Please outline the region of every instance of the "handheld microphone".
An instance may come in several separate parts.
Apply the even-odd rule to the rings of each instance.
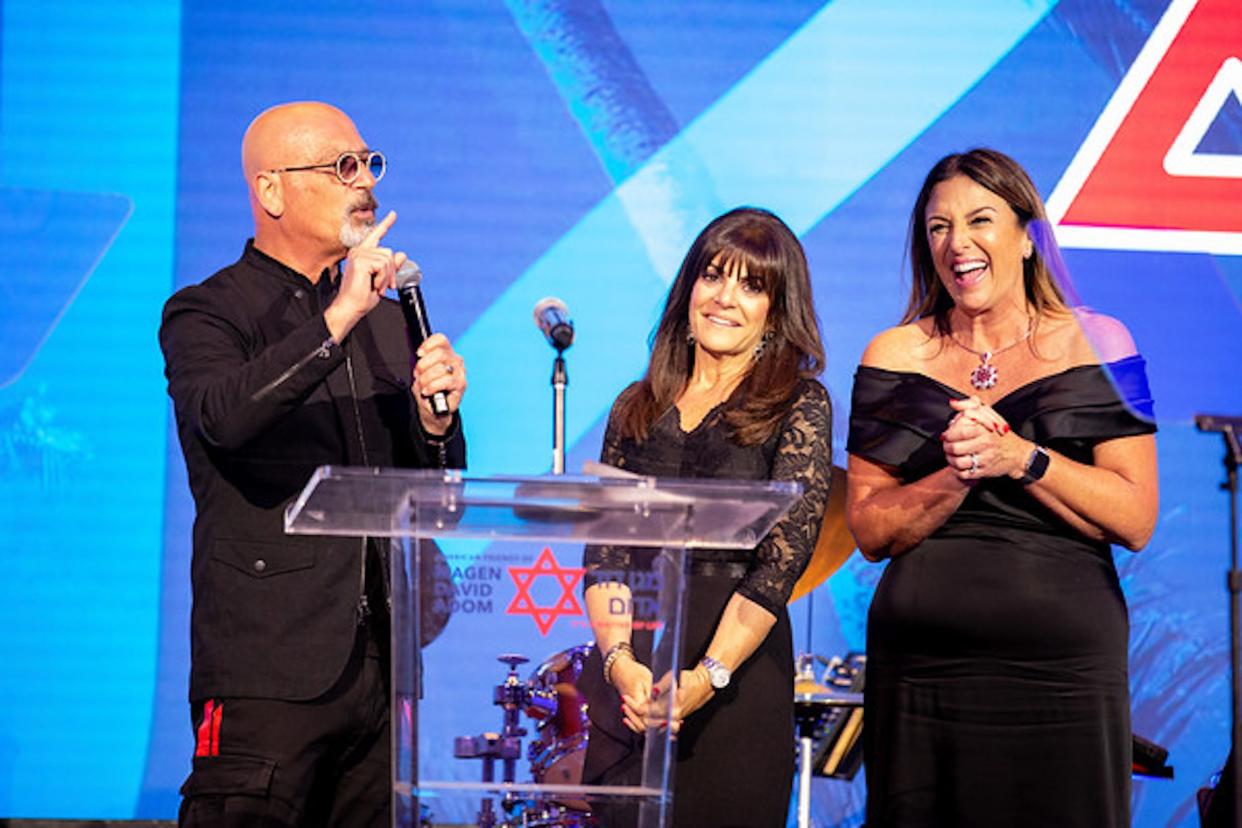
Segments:
[[[412,359],[421,345],[432,333],[420,287],[422,273],[417,263],[411,259],[407,259],[396,272],[397,291],[405,320],[408,340]],[[444,392],[436,392],[431,399],[433,411],[441,417],[450,414],[447,398]]]
[[[562,352],[572,345],[574,337],[574,327],[565,303],[557,297],[545,297],[535,305],[533,313],[534,321],[550,343],[558,352]]]

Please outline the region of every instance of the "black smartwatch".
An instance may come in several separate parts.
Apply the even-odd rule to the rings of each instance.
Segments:
[[[1050,459],[1048,454],[1041,446],[1036,446],[1032,451],[1027,461],[1021,481],[1022,485],[1028,485],[1040,480],[1046,474]]]

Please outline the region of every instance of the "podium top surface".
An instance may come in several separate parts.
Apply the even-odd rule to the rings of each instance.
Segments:
[[[324,466],[315,471],[301,494],[285,512],[285,531],[294,534],[518,540],[575,541],[645,547],[681,546],[687,548],[753,548],[803,492],[800,484],[789,481],[752,481],[639,477],[511,476],[468,476],[458,470],[425,470]]]

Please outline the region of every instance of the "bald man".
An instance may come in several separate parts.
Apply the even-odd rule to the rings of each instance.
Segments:
[[[384,296],[406,256],[383,245],[397,217],[391,212],[378,222],[373,188],[387,167],[383,156],[369,148],[345,113],[321,102],[278,105],[254,118],[243,138],[242,159],[254,221],[254,235],[237,262],[172,297],[165,306],[159,338],[196,511],[193,537],[190,700],[195,746],[192,771],[183,788],[182,825],[389,825],[390,813],[386,545],[375,540],[284,535],[282,514],[318,465],[464,467],[465,447],[457,410],[466,387],[465,366],[444,336],[436,333],[410,354],[399,305]],[[437,415],[429,400],[438,391],[447,395],[449,414]]]

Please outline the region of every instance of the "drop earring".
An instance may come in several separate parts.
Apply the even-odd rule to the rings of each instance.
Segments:
[[[764,334],[760,342],[754,347],[753,354],[753,359],[757,361],[761,358],[769,342],[771,342],[774,337],[774,332],[768,329]]]

